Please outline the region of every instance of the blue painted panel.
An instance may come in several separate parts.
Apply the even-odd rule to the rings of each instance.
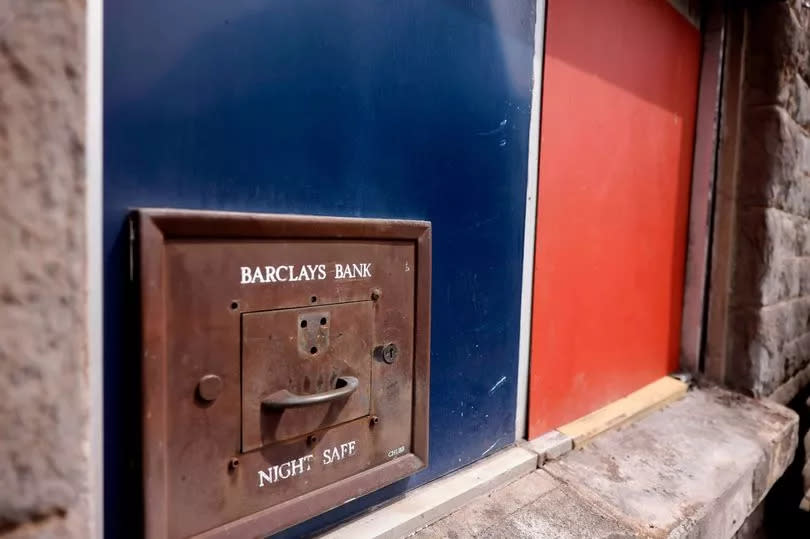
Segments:
[[[293,534],[304,534],[469,463],[513,441],[523,232],[534,21],[534,0],[411,0],[406,2],[375,0],[106,0],[105,5],[105,162],[104,203],[105,280],[105,478],[107,531],[112,538],[138,532],[139,371],[132,314],[138,308],[129,292],[126,214],[130,207],[151,206],[331,215],[428,219],[433,222],[433,266],[430,466],[426,471],[296,528]]]

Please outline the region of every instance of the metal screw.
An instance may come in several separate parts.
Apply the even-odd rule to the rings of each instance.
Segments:
[[[374,302],[375,301],[379,300],[382,294],[382,290],[378,288],[374,288],[371,293],[371,298]]]
[[[201,399],[207,402],[211,402],[217,399],[221,394],[223,386],[223,381],[219,376],[212,374],[208,374],[201,377],[196,388]]]
[[[307,444],[310,445],[314,445],[317,443],[318,439],[319,438],[315,435],[312,434],[307,437]]]
[[[228,464],[230,471],[234,471],[238,468],[240,463],[238,458],[234,457],[232,458],[231,458]]]
[[[370,425],[373,426],[379,423],[380,420],[378,416],[374,415],[375,416],[371,416],[370,421]]]

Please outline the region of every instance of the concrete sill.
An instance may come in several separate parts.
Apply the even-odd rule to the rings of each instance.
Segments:
[[[717,389],[702,389],[689,392],[683,398],[632,423],[601,434],[532,472],[523,453],[532,445],[506,450],[454,474],[419,488],[402,499],[334,530],[328,537],[403,537],[416,531],[415,537],[422,539],[444,537],[562,537],[581,538],[652,537],[731,538],[791,462],[798,442],[798,416],[785,407]],[[461,486],[479,475],[484,480],[469,482],[469,489]]]

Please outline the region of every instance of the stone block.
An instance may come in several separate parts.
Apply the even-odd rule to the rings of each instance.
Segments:
[[[796,270],[799,275],[799,296],[810,295],[810,258],[804,257],[796,260]]]
[[[779,103],[785,104],[789,96],[787,90],[791,78],[796,71],[806,69],[808,56],[807,37],[807,22],[802,7],[791,0],[791,2],[754,2],[749,4],[747,22],[747,40],[749,44],[746,50],[746,92],[747,102],[752,104]]]
[[[415,533],[412,537],[416,539],[459,537],[489,537],[515,512],[539,499],[560,486],[558,482],[542,471],[535,471],[509,484],[479,496],[457,511],[429,526]]]
[[[781,352],[784,358],[785,376],[785,381],[794,376],[810,364],[810,333],[807,333],[797,338],[786,342],[783,346]]]
[[[85,104],[85,3],[66,0],[6,1],[0,9],[0,125],[0,244],[4,250],[0,262],[0,476],[0,529],[11,537],[90,537],[88,503],[88,380],[86,341],[84,112]]]
[[[549,474],[575,489],[581,498],[606,509],[642,537],[691,537],[710,538],[731,537],[791,462],[798,442],[798,416],[787,408],[771,403],[758,401],[730,392],[712,389],[691,391],[680,401],[623,429],[606,433],[580,451],[574,451],[544,468]]]
[[[731,386],[758,396],[768,395],[792,376],[810,363],[810,343],[807,338],[810,331],[810,298],[805,296],[762,308],[741,308],[731,312],[730,325],[731,351],[725,379]]]
[[[802,294],[802,278],[807,267],[807,255],[810,250],[810,221],[776,209],[755,207],[757,208],[741,208],[738,218],[738,235],[735,253],[735,263],[731,302],[732,306],[762,306],[797,297]]]
[[[380,539],[392,539],[406,536],[421,528],[446,516],[481,495],[526,475],[537,471],[537,454],[521,447],[512,447],[490,456],[466,468],[409,492],[402,498],[369,514],[347,523],[320,536],[323,539],[353,539],[359,537],[372,537]]]
[[[756,333],[756,329],[751,329],[751,325],[756,327],[757,319],[740,321],[737,316],[737,320],[732,330],[730,346],[731,352],[730,360],[726,367],[726,378],[725,383],[731,387],[757,397],[765,395],[772,391],[781,384],[785,377],[784,359],[780,353],[769,346],[768,339]]]
[[[810,217],[810,140],[800,125],[796,123],[782,106],[771,105],[747,109],[743,115],[745,130],[741,137],[740,167],[738,185],[738,198],[741,206],[771,207],[805,218]]]
[[[796,72],[789,87],[790,95],[788,102],[787,110],[796,123],[806,129],[810,128],[810,87],[800,73]]]

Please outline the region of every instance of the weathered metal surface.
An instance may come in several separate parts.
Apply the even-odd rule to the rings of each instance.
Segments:
[[[319,345],[300,351],[297,334],[303,314],[314,309],[286,309],[242,315],[242,447],[245,452],[271,443],[301,436],[313,431],[342,423],[369,414],[370,406],[372,328],[374,323],[371,301],[330,305],[331,326],[335,334],[331,346],[325,346],[325,339],[318,339]],[[358,388],[344,400],[292,409],[275,409],[263,404],[272,396],[284,391],[298,395],[325,393],[336,388],[337,381],[342,375],[358,378]],[[322,306],[314,307],[317,312],[317,321],[325,317]],[[409,322],[413,320],[412,315],[406,317]]]
[[[426,465],[430,270],[429,224],[422,222],[312,218],[156,210],[139,211],[138,244],[143,329],[144,457],[146,532],[149,537],[184,537],[197,534],[241,537],[255,528],[271,533],[417,471]],[[397,362],[373,361],[373,349],[396,343]],[[327,402],[311,402],[348,384],[356,388]],[[286,401],[296,406],[267,406],[262,403]],[[385,290],[372,301],[372,290]]]
[[[315,357],[324,352],[329,346],[329,339],[330,331],[329,320],[330,316],[329,312],[323,311],[318,309],[305,311],[298,316],[298,336],[297,340],[299,357],[305,358],[311,356]]]
[[[206,402],[210,402],[216,400],[221,393],[223,384],[221,378],[216,375],[209,374],[203,376],[199,381],[197,389],[199,397]]]
[[[284,411],[294,408],[310,407],[328,403],[332,405],[339,401],[343,407],[347,399],[356,391],[360,384],[358,378],[351,376],[337,376],[332,389],[327,390],[312,394],[302,395],[293,393],[286,389],[279,390],[262,399],[260,405],[270,413]]]

